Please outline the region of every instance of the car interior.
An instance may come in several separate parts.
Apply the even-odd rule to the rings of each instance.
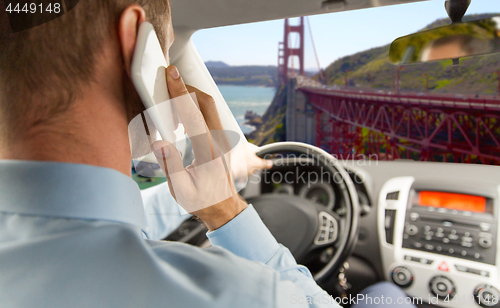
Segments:
[[[401,287],[408,296],[421,299],[415,303],[420,307],[499,307],[500,287],[500,167],[487,165],[441,162],[425,162],[402,159],[390,161],[361,161],[336,159],[326,151],[308,143],[288,141],[260,146],[258,156],[273,160],[274,168],[251,175],[246,186],[240,193],[256,210],[278,241],[288,247],[298,262],[309,268],[318,284],[334,297],[355,295],[364,288],[380,281],[390,281]],[[405,5],[416,0],[274,0],[234,1],[172,0],[171,9],[176,41],[170,50],[170,62],[177,66],[186,83],[192,85],[213,96],[216,101],[224,102],[224,98],[199,54],[191,38],[196,31],[211,28],[391,5]],[[205,247],[210,245],[205,235],[207,230],[201,222],[190,218],[165,239]],[[216,105],[223,122],[234,126],[236,119],[224,103]]]

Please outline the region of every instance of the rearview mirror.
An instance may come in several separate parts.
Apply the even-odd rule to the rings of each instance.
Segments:
[[[397,39],[391,44],[389,57],[391,63],[398,65],[427,62],[448,59],[459,59],[465,57],[484,55],[500,52],[500,17],[495,17],[491,18],[461,23],[455,23],[448,25],[402,37]]]

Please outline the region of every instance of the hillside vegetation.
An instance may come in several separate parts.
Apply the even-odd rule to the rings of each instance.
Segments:
[[[286,140],[286,114],[287,92],[287,86],[283,85],[278,88],[273,100],[262,117],[262,125],[248,136],[248,140],[253,143],[260,146],[267,144]]]
[[[219,85],[243,85],[262,86],[275,87],[277,82],[277,66],[230,66],[220,61],[209,61],[205,63],[215,82]]]
[[[459,66],[453,66],[451,59],[437,62],[405,65],[400,72],[400,86],[402,91],[426,92],[426,74],[429,80],[429,92],[440,93],[498,95],[498,77],[495,71],[500,70],[500,54],[461,59]],[[349,56],[344,57],[332,63],[325,69],[324,73],[327,84],[345,86],[344,75],[347,70],[348,86],[353,86],[365,88],[386,89],[394,89],[398,67],[389,63],[389,45],[375,48]],[[488,18],[500,14],[483,14],[479,15],[471,15],[464,17],[464,21]],[[450,19],[440,19],[429,25],[424,29],[429,29],[448,24]]]

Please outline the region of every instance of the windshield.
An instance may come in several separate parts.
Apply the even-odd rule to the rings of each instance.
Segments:
[[[441,1],[424,2],[297,18],[202,30],[193,35],[193,40],[228,104],[250,142],[260,145],[281,141],[301,141],[320,147],[340,159],[369,160],[393,160],[397,159],[465,163],[500,164],[500,133],[499,122],[500,106],[499,55],[493,55],[461,59],[458,66],[447,60],[415,65],[396,66],[389,63],[389,45],[396,38],[419,31],[449,24],[449,19]],[[500,15],[500,5],[488,1],[474,0],[463,21],[488,18]]]

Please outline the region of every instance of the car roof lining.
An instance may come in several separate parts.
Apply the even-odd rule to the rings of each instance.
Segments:
[[[353,10],[382,6],[411,3],[429,0],[209,0],[171,0],[172,21],[175,29],[185,33],[192,33],[201,29],[240,24],[272,20],[295,17]]]

